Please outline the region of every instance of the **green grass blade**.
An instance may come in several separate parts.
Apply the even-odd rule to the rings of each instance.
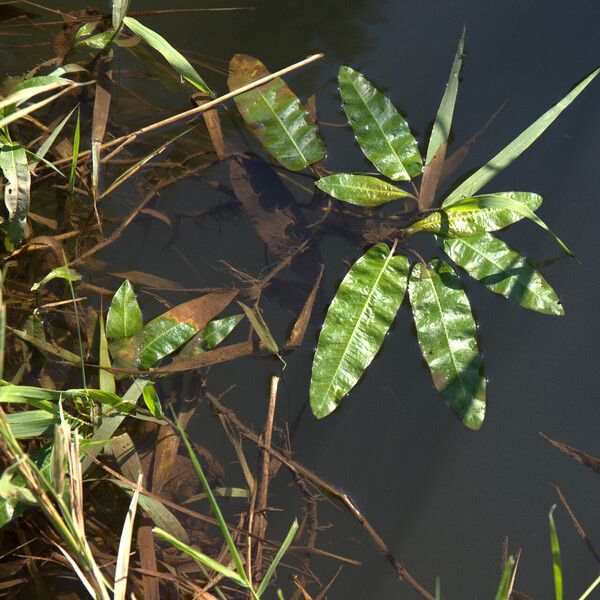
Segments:
[[[113,0],[112,5],[112,24],[113,30],[117,31],[120,28],[129,8],[130,0]]]
[[[587,77],[555,105],[531,125],[487,163],[451,192],[442,205],[449,206],[461,198],[473,195],[494,177],[501,172],[526,150],[556,119],[592,81],[600,72],[600,67]]]
[[[242,560],[236,547],[225,520],[210,486],[207,479],[188,438],[178,421],[175,421],[176,428],[184,443],[201,483],[203,489],[206,494],[212,511],[219,524],[220,529],[234,561],[239,578],[244,581],[245,587],[249,587]]]
[[[181,551],[185,553],[200,563],[230,579],[242,587],[247,588],[249,587],[247,580],[239,576],[236,572],[221,564],[204,554],[175,538],[162,529],[154,527],[153,531],[158,537],[168,542]]]
[[[464,45],[465,29],[463,28],[459,41],[455,57],[452,65],[448,82],[434,123],[429,142],[425,161],[425,165],[428,165],[434,157],[442,145],[448,142],[459,85],[459,77],[462,66]]]
[[[40,160],[44,158],[46,154],[62,130],[69,119],[78,107],[74,107],[52,131],[40,146],[36,154],[36,158],[30,162],[31,168],[35,168]]]
[[[256,593],[259,598],[266,590],[275,571],[285,553],[291,544],[297,532],[299,525],[296,518],[290,528],[287,535],[272,562],[269,566],[261,583]]]
[[[555,600],[563,600],[563,582],[560,549],[557,531],[553,515],[556,505],[553,505],[549,512],[549,521],[550,537],[552,557],[555,594]]]
[[[511,585],[512,575],[515,564],[515,560],[513,556],[510,556],[507,561],[504,567],[499,586],[494,600],[509,600],[509,596]]]
[[[77,116],[73,140],[73,152],[68,186],[69,194],[73,194],[74,190],[76,173],[77,164],[79,155],[80,139],[80,110],[77,106]]]
[[[594,580],[594,581],[586,590],[580,597],[578,600],[585,600],[598,585],[600,585],[600,575],[599,577]]]
[[[213,97],[214,94],[194,68],[184,56],[179,52],[165,39],[160,35],[142,24],[138,21],[130,17],[124,17],[123,22],[132,32],[140,37],[153,48],[160,53],[179,74],[187,81],[201,91]]]

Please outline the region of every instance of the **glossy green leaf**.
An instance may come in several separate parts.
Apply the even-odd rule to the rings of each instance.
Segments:
[[[571,252],[568,248],[562,241],[519,197],[514,194],[494,194],[470,197],[457,200],[450,206],[462,210],[487,209],[504,209],[521,215],[529,219],[552,236],[558,245],[568,254],[572,256]],[[449,207],[444,207],[447,211]]]
[[[280,77],[257,88],[233,98],[241,115],[268,152],[288,170],[298,171],[324,158],[325,150],[314,123],[296,96]],[[243,54],[237,54],[230,60],[229,69],[228,88],[232,91],[269,75],[269,70],[256,58]]]
[[[528,309],[551,315],[564,315],[564,310],[557,295],[541,274],[530,265],[524,257],[512,249],[503,241],[489,234],[465,238],[440,238],[439,243],[449,257],[472,276],[492,291],[513,301]]]
[[[175,307],[147,323],[142,330],[128,341],[115,356],[115,363],[124,367],[148,369],[155,366],[157,362],[183,346],[214,317],[222,312],[235,296],[238,291],[217,291],[191,300]]]
[[[162,529],[156,527],[151,531],[161,539],[169,543],[179,550],[183,552],[201,564],[231,580],[240,586],[245,588],[249,587],[247,581],[234,571],[225,566],[199,551],[175,538]]]
[[[187,81],[201,91],[213,97],[213,93],[198,73],[185,57],[173,47],[170,43],[157,33],[145,26],[135,19],[128,17],[124,17],[123,22],[132,32],[140,37],[148,44],[162,55],[177,72]]]
[[[553,505],[550,510],[548,515],[549,519],[550,538],[551,546],[555,595],[555,600],[563,600],[563,581],[561,561],[560,548],[557,531],[553,515],[556,505]]]
[[[19,145],[6,145],[0,147],[0,168],[6,180],[4,184],[4,202],[8,216],[7,220],[1,225],[5,233],[5,245],[10,251],[22,241],[24,235],[26,219],[29,210],[31,181],[26,151]]]
[[[57,279],[62,279],[66,281],[76,282],[81,280],[81,275],[75,271],[75,270],[65,266],[55,268],[51,271],[41,280],[33,284],[30,291],[36,291],[50,281]]]
[[[378,244],[369,249],[352,267],[343,280],[328,310],[320,335],[313,363],[310,391],[310,400],[312,411],[317,418],[325,417],[335,410],[343,398],[355,385],[380,348],[403,299],[407,284],[408,262],[406,256],[394,256],[386,244]]]
[[[479,429],[483,422],[486,404],[485,394],[486,382],[481,373],[482,360],[477,343],[477,331],[469,301],[456,274],[446,262],[435,259],[430,264],[430,269],[420,262],[415,265],[410,275],[409,294],[419,343],[425,360],[431,371],[434,384],[443,397],[446,403],[461,421],[470,429]]]
[[[127,13],[128,8],[131,0],[112,0],[112,24],[113,30],[117,31],[120,27]]]
[[[412,225],[405,230],[408,236],[418,232],[428,232],[447,237],[467,237],[502,229],[524,218],[523,214],[509,208],[499,207],[492,204],[486,208],[480,207],[485,198],[496,199],[506,198],[521,203],[528,208],[530,212],[534,212],[542,203],[542,197],[536,194],[525,192],[502,192],[464,199],[464,204],[455,205],[435,211]]]
[[[245,316],[241,314],[238,314],[209,322],[203,330],[195,335],[181,350],[178,356],[181,358],[192,356],[215,348],[223,341],[224,341]]]
[[[448,206],[460,199],[475,194],[494,177],[501,172],[525,151],[575,99],[600,72],[600,67],[576,86],[561,100],[525,130],[507,146],[487,163],[462,183],[447,197],[441,206]]]
[[[509,596],[511,589],[511,584],[513,573],[515,566],[515,560],[513,556],[509,556],[504,566],[499,586],[495,596],[495,600],[509,600]]]
[[[455,57],[451,69],[449,78],[432,130],[426,154],[425,164],[428,165],[442,146],[448,142],[459,85],[459,78],[463,60],[464,42],[465,32],[463,28],[459,41]]]
[[[366,156],[381,173],[393,180],[410,180],[422,172],[422,159],[416,142],[405,120],[385,95],[374,87],[363,75],[349,67],[342,66],[339,72],[338,81],[344,109],[361,148]]]
[[[146,406],[152,415],[157,418],[161,418],[163,415],[162,406],[159,398],[153,383],[148,383],[143,390],[143,399]]]
[[[109,370],[112,367],[109,353],[108,342],[105,331],[104,320],[102,313],[98,314],[99,332],[99,365],[101,368],[99,371],[99,386],[101,390],[114,394],[116,390],[115,375]]]
[[[122,338],[128,338],[133,336],[141,331],[143,326],[142,314],[135,296],[131,283],[127,280],[125,280],[114,295],[107,315],[106,326],[106,335],[110,340]]]
[[[366,207],[376,207],[396,199],[404,197],[413,197],[411,194],[395,186],[375,177],[370,176],[339,173],[318,179],[315,184],[321,190],[339,200]]]
[[[40,78],[32,78],[24,81],[14,86],[10,93],[4,98],[0,99],[0,110],[12,106],[16,106],[38,95],[52,91],[62,87],[74,85],[74,82],[68,79],[52,76],[44,76]]]

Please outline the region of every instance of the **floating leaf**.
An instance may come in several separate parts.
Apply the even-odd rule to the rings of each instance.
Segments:
[[[387,97],[379,91],[361,74],[347,66],[341,66],[339,73],[339,87],[345,111],[360,146],[366,156],[381,173],[393,180],[410,180],[422,172],[422,159],[416,142],[406,122]]]
[[[448,142],[458,90],[460,72],[462,67],[464,44],[465,30],[463,29],[460,38],[447,85],[433,126],[428,145],[425,165],[429,165],[442,146]]]
[[[234,98],[239,112],[268,152],[288,170],[298,171],[323,158],[325,154],[324,146],[311,119],[297,97],[280,77]],[[253,57],[237,53],[230,61],[229,70],[228,87],[232,91],[270,74],[263,64]]]
[[[506,199],[520,203],[527,207],[532,213],[542,204],[542,197],[536,194],[525,192],[501,192],[464,199],[464,204],[455,205],[435,211],[404,230],[408,236],[418,232],[429,232],[446,237],[467,237],[502,229],[524,218],[523,214],[509,208],[499,207],[492,204],[485,208],[480,207],[485,206],[488,198],[493,202],[498,199]]]
[[[539,272],[532,267],[522,255],[512,249],[503,241],[489,234],[465,238],[439,238],[440,244],[448,256],[471,275],[492,291],[518,303],[525,308],[546,314],[563,315],[564,310],[555,292]]]
[[[114,295],[107,315],[106,326],[106,335],[110,340],[131,337],[138,333],[142,330],[143,326],[142,314],[135,296],[131,283],[127,280],[125,280]]]
[[[201,77],[187,59],[173,47],[170,43],[157,33],[150,29],[131,17],[124,17],[123,22],[132,32],[140,37],[153,48],[158,51],[183,78],[201,91],[213,97],[213,93]]]
[[[464,197],[472,196],[494,177],[501,172],[530,146],[575,99],[600,72],[600,67],[587,77],[575,87],[561,100],[531,125],[493,158],[461,184],[447,197],[441,206],[449,206]]]
[[[556,600],[563,600],[563,583],[560,548],[557,531],[553,515],[556,505],[553,505],[550,510],[548,515],[549,521],[551,547],[553,568],[555,595]]]
[[[486,403],[485,396],[486,382],[481,373],[482,360],[477,345],[477,330],[468,299],[455,272],[446,262],[435,259],[430,264],[430,269],[420,262],[415,265],[410,275],[409,292],[419,343],[424,357],[431,371],[434,384],[450,408],[465,425],[472,429],[479,429],[483,423]]]
[[[403,299],[406,287],[409,260],[404,256],[394,256],[386,244],[378,244],[369,249],[352,267],[343,280],[328,310],[320,335],[313,363],[310,391],[311,408],[317,418],[325,417],[335,410],[345,395],[353,388],[382,345],[384,338]]]
[[[413,197],[411,194],[391,184],[371,176],[338,173],[319,179],[315,184],[318,188],[337,199],[361,206],[376,207],[396,199],[404,197]]]
[[[8,216],[7,221],[1,224],[5,234],[5,245],[10,251],[22,241],[24,235],[26,219],[29,210],[31,181],[27,157],[25,150],[21,146],[8,144],[0,147],[0,169],[7,181],[4,186],[4,201]]]
[[[216,348],[233,330],[239,323],[243,319],[244,315],[238,314],[209,322],[203,330],[195,335],[181,350],[178,357],[183,358],[195,355]]]
[[[274,339],[261,313],[260,309],[256,308],[251,308],[241,302],[238,302],[259,338],[268,350],[277,355],[279,354],[279,348],[277,343]]]
[[[213,292],[179,305],[147,323],[141,331],[128,341],[115,357],[115,362],[121,366],[147,369],[155,366],[158,361],[178,349],[189,340],[213,318],[222,312],[238,293],[235,291]]]
[[[45,285],[50,281],[56,279],[61,279],[72,282],[76,282],[81,280],[81,275],[75,271],[75,270],[65,266],[55,268],[51,271],[41,280],[33,284],[30,291],[36,291]]]

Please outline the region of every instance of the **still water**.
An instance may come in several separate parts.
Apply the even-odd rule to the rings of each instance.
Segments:
[[[600,330],[600,263],[598,248],[600,169],[600,85],[596,80],[539,141],[487,189],[533,191],[545,197],[540,213],[583,262],[563,261],[543,271],[565,305],[566,317],[554,318],[526,311],[464,279],[477,317],[489,385],[487,418],[480,432],[467,431],[440,401],[420,356],[409,311],[404,304],[380,354],[338,412],[318,422],[306,407],[312,355],[325,310],[347,268],[364,250],[351,236],[329,235],[318,242],[326,272],[304,346],[288,358],[278,409],[279,422],[300,420],[292,445],[297,459],[350,494],[399,559],[430,590],[439,575],[444,599],[492,599],[499,579],[503,537],[508,536],[511,551],[523,550],[516,588],[538,600],[553,597],[547,512],[557,499],[553,486],[559,484],[593,542],[600,544],[600,487],[595,474],[558,453],[538,436],[540,431],[595,455],[600,455],[600,408],[597,383]],[[343,123],[335,77],[340,64],[352,65],[389,94],[421,142],[427,136],[446,82],[460,29],[467,22],[466,54],[453,131],[454,149],[469,138],[503,102],[508,103],[461,167],[463,173],[486,161],[600,62],[600,4],[592,0],[565,2],[364,0],[281,2],[237,0],[234,5],[255,7],[249,11],[147,17],[143,19],[183,51],[213,57],[206,60],[223,66],[238,51],[258,57],[273,71],[321,50],[327,58],[288,78],[288,83],[303,99],[316,93],[319,118],[327,123]],[[186,287],[211,287],[233,282],[219,260],[255,274],[266,266],[263,243],[242,213],[230,218],[202,222],[182,221],[175,242],[162,222],[137,222],[100,257],[123,270],[134,269],[171,279]],[[318,546],[364,561],[362,567],[345,567],[327,597],[338,599],[413,599],[415,593],[399,581],[356,523],[344,512],[321,501],[320,525],[334,525],[319,535]],[[259,427],[264,418],[269,378],[281,368],[276,361],[249,358],[211,368],[208,386],[217,393],[236,385],[225,398],[241,418]],[[599,571],[562,508],[555,513],[561,542],[566,598],[577,598]],[[218,165],[200,178],[185,181],[162,192],[159,209],[169,214],[208,209],[224,200],[206,181],[217,181],[227,173]],[[370,170],[347,128],[321,127],[328,151],[327,168],[335,171]],[[531,224],[518,224],[503,236],[536,261],[557,255],[551,239]],[[271,504],[284,510],[270,521],[269,531],[274,538],[299,508],[296,491],[285,476],[275,489]],[[225,457],[231,452],[207,412],[192,422],[192,434]],[[136,89],[171,113],[187,108],[185,95],[173,98],[155,83],[136,81]],[[283,336],[294,319],[289,308],[268,297],[262,307],[275,334]],[[228,144],[241,149],[249,139],[225,121]],[[324,584],[334,575],[337,564],[315,561],[314,568]],[[232,454],[226,472],[226,485],[244,484]],[[220,93],[227,88],[224,76],[206,71],[208,83]],[[106,211],[119,215],[128,192],[107,202]],[[429,258],[438,254],[426,241],[419,249]],[[290,185],[299,202],[307,202],[311,196]],[[143,9],[166,8],[163,2],[144,1]],[[76,3],[54,2],[56,8],[74,8]],[[172,7],[196,5],[181,0]],[[224,5],[211,0],[205,6]]]

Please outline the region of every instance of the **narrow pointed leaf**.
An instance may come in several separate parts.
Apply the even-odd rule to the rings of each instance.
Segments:
[[[195,335],[182,349],[178,355],[178,358],[185,358],[211,350],[215,348],[223,341],[224,341],[244,317],[241,313],[209,322],[203,330]]]
[[[539,137],[591,82],[600,72],[600,67],[592,73],[576,86],[562,99],[531,125],[487,163],[456,188],[445,200],[442,205],[448,206],[465,197],[473,195],[494,177],[501,172],[517,158]]]
[[[345,112],[356,136],[358,142],[365,155],[381,173],[393,180],[410,180],[422,172],[422,159],[416,142],[405,120],[385,95],[377,89],[361,74],[349,67],[341,66],[338,77],[339,87]]]
[[[324,158],[325,150],[314,123],[296,96],[280,77],[268,83],[235,97],[234,101],[241,115],[268,152],[288,170],[298,171]],[[228,88],[232,91],[263,77],[268,76],[269,72],[261,62],[253,57],[243,54],[236,54],[230,61],[229,69]]]
[[[75,271],[75,270],[65,266],[55,268],[51,271],[41,280],[33,284],[30,291],[36,291],[54,279],[61,279],[72,282],[76,282],[81,280],[81,275]]]
[[[482,360],[477,343],[477,332],[469,301],[456,274],[447,263],[436,259],[430,263],[430,269],[421,263],[417,263],[410,274],[409,293],[419,343],[425,360],[431,371],[434,384],[443,397],[446,403],[461,421],[470,429],[479,429],[483,422],[486,404],[485,395],[486,384],[481,372]]]
[[[560,548],[557,531],[553,515],[556,505],[553,505],[549,512],[549,523],[553,570],[555,594],[555,600],[563,600],[563,583]]]
[[[272,562],[269,566],[262,581],[257,591],[257,596],[260,597],[264,594],[276,569],[288,548],[291,544],[295,536],[299,526],[297,520],[295,519],[291,526],[285,539],[278,551]]]
[[[256,308],[251,308],[241,302],[238,302],[259,338],[268,350],[269,350],[274,354],[279,354],[279,348],[269,329],[267,324],[262,316],[260,309]]]
[[[317,418],[325,417],[335,410],[343,398],[355,385],[380,348],[403,299],[407,284],[408,262],[406,256],[394,256],[386,244],[378,244],[369,249],[352,267],[343,280],[328,310],[320,335],[313,363],[310,391],[311,408]]]
[[[130,0],[112,0],[112,24],[113,30],[117,31],[120,27],[126,15],[129,6]]]
[[[100,313],[98,317],[99,327],[99,363],[100,367],[104,367],[99,370],[99,385],[100,389],[114,394],[116,390],[115,377],[111,371],[107,370],[111,368],[111,363],[108,346],[108,342],[105,331],[104,320],[102,313]]]
[[[161,54],[178,73],[187,81],[206,94],[213,96],[213,93],[198,73],[185,57],[179,52],[165,39],[157,33],[145,26],[135,19],[128,17],[124,17],[123,22],[132,32],[140,37],[149,45]]]
[[[40,146],[33,160],[30,161],[30,168],[34,169],[41,160],[43,160],[46,154],[62,130],[69,119],[78,107],[76,105],[52,131]]]
[[[159,538],[169,543],[179,550],[183,552],[201,564],[231,580],[236,583],[241,587],[248,588],[248,583],[234,571],[223,565],[197,550],[175,538],[162,529],[155,527],[153,531]]]
[[[452,66],[448,82],[434,123],[429,142],[425,162],[425,166],[429,164],[442,146],[448,142],[459,85],[459,80],[460,72],[462,67],[465,32],[463,28],[459,41],[455,57]]]
[[[523,204],[532,213],[542,204],[542,197],[536,194],[525,192],[504,192],[464,199],[464,204],[454,205],[431,213],[406,229],[406,234],[411,235],[418,232],[428,232],[447,237],[467,237],[502,229],[524,218],[524,213],[502,207],[498,207],[493,204],[494,199],[510,199]],[[485,198],[490,198],[492,202],[486,209],[481,207]]]
[[[142,314],[140,309],[131,284],[128,280],[125,280],[114,295],[107,315],[106,326],[106,335],[110,340],[131,337],[138,333],[142,330],[143,326]]]
[[[18,145],[5,145],[0,148],[0,168],[6,180],[4,187],[4,203],[9,217],[2,225],[5,235],[5,245],[8,250],[12,249],[22,241],[24,235],[26,219],[29,210],[31,181],[26,151]]]
[[[485,234],[467,238],[439,239],[439,243],[448,256],[472,276],[492,291],[513,301],[528,309],[551,315],[564,315],[564,310],[557,295],[541,274],[530,265],[524,257],[512,249],[503,241],[489,234]]]
[[[495,596],[495,600],[509,600],[510,591],[513,572],[515,565],[515,560],[513,556],[510,556],[505,564],[502,574],[499,586]]]
[[[315,184],[321,190],[339,200],[366,207],[376,207],[396,199],[406,197],[413,197],[411,194],[395,186],[375,177],[370,176],[339,173],[319,179]]]

